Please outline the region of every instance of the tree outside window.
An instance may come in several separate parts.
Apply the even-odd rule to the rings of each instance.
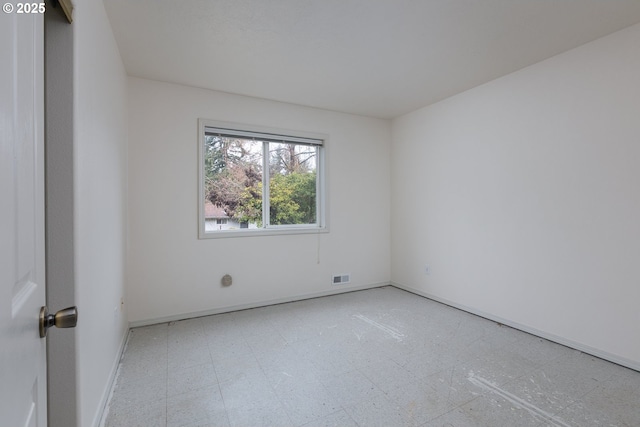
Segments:
[[[296,141],[289,141],[287,136],[259,134],[251,137],[251,132],[223,130],[205,127],[202,159],[204,200],[223,210],[228,218],[229,227],[222,231],[245,228],[254,229],[319,226],[318,210],[319,206],[319,155],[322,145],[314,140],[310,143],[295,137]]]

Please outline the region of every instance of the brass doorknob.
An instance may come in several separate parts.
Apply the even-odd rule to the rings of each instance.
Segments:
[[[54,314],[49,314],[47,306],[43,306],[40,311],[39,326],[40,337],[43,338],[47,335],[48,328],[55,326],[58,328],[74,328],[77,324],[78,312],[76,307],[70,307],[59,311]]]

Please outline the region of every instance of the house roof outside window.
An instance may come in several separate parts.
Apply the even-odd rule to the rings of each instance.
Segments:
[[[223,209],[219,207],[208,201],[205,201],[205,220],[210,219],[228,219],[229,217]]]

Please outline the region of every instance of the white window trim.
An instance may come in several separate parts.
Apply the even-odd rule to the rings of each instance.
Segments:
[[[199,239],[212,239],[236,237],[247,237],[294,234],[316,234],[329,232],[328,210],[328,190],[326,174],[329,145],[329,136],[325,134],[293,130],[274,128],[198,118],[198,235]],[[213,232],[205,232],[204,158],[205,128],[216,128],[239,132],[245,131],[267,135],[280,135],[290,137],[289,141],[296,142],[297,137],[299,142],[310,139],[322,141],[318,152],[316,189],[318,196],[318,200],[316,209],[317,223],[310,225],[286,225],[268,226],[268,221],[262,221],[267,227],[256,229],[247,229],[225,230]],[[267,209],[262,210],[265,216],[268,212],[268,202]],[[268,185],[262,194],[268,194]]]

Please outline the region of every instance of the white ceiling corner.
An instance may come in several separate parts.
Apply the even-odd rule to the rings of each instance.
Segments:
[[[640,22],[640,0],[179,0],[103,0],[128,74],[134,76],[373,117],[394,118],[626,27]]]

